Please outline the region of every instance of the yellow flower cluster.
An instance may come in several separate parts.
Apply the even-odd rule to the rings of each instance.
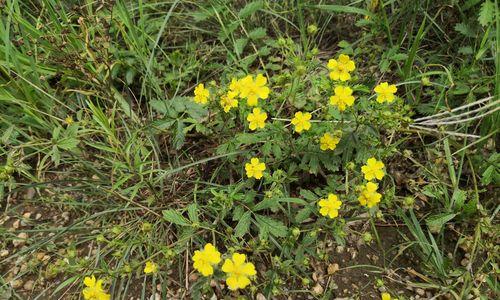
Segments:
[[[242,289],[249,285],[250,281],[249,277],[256,275],[256,272],[254,264],[246,261],[246,255],[244,254],[234,253],[231,259],[226,259],[222,267],[222,271],[226,273],[227,275],[226,283],[231,291],[232,290]]]
[[[248,106],[258,106],[258,99],[267,99],[271,90],[267,86],[267,78],[262,75],[263,74],[258,74],[254,80],[253,76],[249,75],[241,79],[237,85],[239,89],[240,95],[242,98],[246,98]]]
[[[247,120],[249,123],[249,129],[251,130],[255,130],[258,128],[264,128],[265,126],[265,122],[267,118],[267,114],[266,112],[262,112],[260,108],[254,108],[252,112],[247,116]]]
[[[327,216],[332,219],[337,217],[338,215],[338,211],[342,205],[342,201],[339,200],[337,195],[333,194],[329,194],[327,199],[321,199],[318,201],[318,205],[321,209],[319,211],[321,215],[326,216]]]
[[[350,73],[355,70],[355,62],[350,59],[348,55],[340,54],[338,60],[334,59],[329,59],[327,66],[330,71],[329,75],[331,79],[337,81],[337,80],[344,81],[351,79]]]
[[[243,289],[251,283],[250,278],[256,275],[256,272],[254,264],[250,262],[246,262],[246,254],[234,253],[230,258],[226,258],[221,269],[226,275],[226,283],[229,289],[232,290]],[[211,243],[205,245],[204,250],[196,250],[193,256],[193,267],[204,276],[211,276],[214,272],[214,266],[220,263],[221,259],[221,254]]]
[[[340,54],[338,60],[334,59],[330,59],[328,62],[327,67],[330,71],[329,75],[331,80],[344,82],[351,79],[351,73],[356,69],[354,61],[351,60],[348,55]],[[337,107],[340,112],[344,111],[348,107],[352,106],[354,104],[355,98],[352,94],[353,94],[353,90],[349,86],[341,85],[336,85],[334,88],[334,95],[330,97],[330,104]]]
[[[91,277],[85,277],[83,282],[86,287],[83,289],[82,293],[85,300],[109,300],[110,298],[110,294],[107,294],[103,288],[102,289],[103,280],[101,279],[97,280],[94,275]]]
[[[246,163],[245,166],[246,173],[249,178],[252,178],[259,179],[263,177],[263,171],[265,171],[266,167],[265,163],[261,162],[258,158],[251,158],[250,163]]]
[[[330,72],[329,75],[330,79],[336,81],[345,82],[351,79],[351,74],[356,68],[354,61],[351,60],[348,55],[340,54],[338,59],[330,59],[326,65]],[[355,99],[353,95],[353,90],[348,86],[347,86],[341,84],[334,87],[334,95],[330,97],[330,104],[338,108],[341,113],[348,107],[353,106]],[[380,103],[388,102],[389,103],[393,102],[396,97],[397,88],[394,84],[390,84],[386,82],[382,82],[375,87],[374,90],[377,96],[376,101]]]
[[[395,98],[395,94],[397,91],[397,87],[393,84],[389,85],[387,82],[383,82],[376,86],[374,90],[377,94],[377,99],[376,97],[377,102],[381,103],[385,102],[389,103],[393,102]]]
[[[221,254],[211,243],[207,243],[202,250],[195,250],[193,257],[193,267],[197,270],[204,276],[208,276],[212,275],[214,271],[213,266],[218,264],[221,260]]]
[[[202,104],[206,104],[210,95],[210,93],[208,89],[207,90],[202,82],[195,87],[194,94],[194,101],[197,103]]]
[[[367,160],[366,165],[362,166],[361,171],[363,172],[365,179],[369,181],[375,179],[380,180],[384,177],[385,173],[384,173],[383,169],[385,166],[383,162],[377,160],[376,158],[372,157]]]
[[[367,185],[362,186],[360,194],[358,198],[360,204],[369,208],[373,207],[379,203],[381,198],[381,194],[377,192],[378,187],[377,183],[369,182],[365,184]]]
[[[337,107],[339,111],[343,111],[348,107],[352,106],[354,103],[355,98],[356,97],[352,96],[353,91],[350,87],[346,86],[336,86],[334,89],[334,95],[330,97],[330,104]]]
[[[311,127],[311,123],[310,121],[311,117],[311,113],[307,112],[303,113],[304,112],[296,112],[293,119],[291,120],[291,124],[293,124],[297,133],[301,133],[302,131],[306,131],[310,129]]]
[[[320,139],[320,149],[324,151],[331,150],[335,150],[337,145],[340,141],[342,133],[339,129],[333,133],[325,133]]]
[[[381,194],[377,192],[378,184],[369,181],[374,179],[381,180],[385,176],[384,167],[384,163],[373,157],[367,160],[366,165],[362,166],[361,170],[364,175],[364,178],[368,181],[365,185],[361,187],[361,191],[358,199],[361,205],[371,208],[379,203],[381,199]]]
[[[157,272],[158,270],[158,266],[154,262],[148,261],[147,261],[145,265],[144,272],[146,274],[153,274]]]

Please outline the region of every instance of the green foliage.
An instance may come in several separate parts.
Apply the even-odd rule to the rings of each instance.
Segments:
[[[396,259],[409,250],[418,255],[418,262],[411,265],[420,276],[410,278],[412,287],[423,287],[446,298],[493,297],[492,291],[498,291],[498,252],[495,247],[498,206],[496,188],[500,181],[500,157],[497,152],[498,106],[489,106],[484,117],[429,129],[412,127],[416,118],[429,117],[492,96],[490,104],[497,100],[500,86],[498,50],[500,34],[497,0],[445,1],[339,1],[333,4],[310,1],[116,1],[0,0],[0,206],[3,214],[0,229],[0,256],[0,298],[58,298],[81,292],[83,276],[94,275],[103,279],[113,298],[148,298],[152,287],[160,287],[162,296],[174,290],[178,297],[237,297],[221,285],[225,274],[218,268],[213,277],[195,279],[191,255],[210,241],[227,257],[234,252],[245,253],[259,270],[251,285],[237,295],[249,297],[330,298],[343,296],[339,278],[370,278],[354,284],[368,288],[348,297],[378,298],[379,275],[407,268]],[[264,129],[249,130],[247,118],[252,109],[243,99],[226,114],[218,102],[228,91],[232,79],[263,73],[272,93],[258,104],[268,115]],[[356,99],[343,113],[328,103],[336,83],[328,78],[327,61],[347,53],[357,64],[349,84]],[[366,183],[361,168],[371,156],[384,161],[386,176],[378,183],[382,201],[370,210],[359,205],[360,187]],[[373,88],[382,81],[397,84],[397,99],[391,104],[376,102]],[[319,214],[318,201],[336,193],[343,203],[335,220]],[[290,123],[296,111],[313,112],[311,129],[298,134]],[[366,247],[378,252],[379,262],[352,257],[346,260],[340,250],[353,248],[362,251]],[[262,179],[247,177],[245,165],[254,156],[267,164]],[[193,102],[194,87],[202,82],[212,95],[207,107]],[[341,137],[334,150],[320,150],[320,138],[327,132]],[[393,241],[377,231],[385,227],[400,231],[405,242]],[[143,275],[144,262],[153,260],[161,267],[157,275]],[[15,288],[17,279],[36,281],[33,291]],[[14,246],[22,232],[30,236],[19,246]],[[340,264],[339,274],[330,273],[333,264]],[[396,281],[383,287],[388,291]]]

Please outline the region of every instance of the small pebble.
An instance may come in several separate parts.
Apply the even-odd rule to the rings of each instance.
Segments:
[[[34,281],[32,280],[28,280],[28,281],[24,283],[23,288],[25,290],[30,291],[32,290],[34,285]]]
[[[18,247],[23,245],[25,244],[28,237],[28,234],[23,232],[24,233],[20,233],[17,235],[17,239],[13,240],[12,242],[14,246],[14,247]]]

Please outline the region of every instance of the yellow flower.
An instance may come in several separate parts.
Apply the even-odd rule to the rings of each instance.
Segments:
[[[266,168],[266,165],[257,158],[252,158],[250,162],[251,163],[246,163],[245,166],[246,173],[249,178],[253,177],[257,179],[259,179],[263,177],[263,172]]]
[[[110,295],[106,293],[105,292],[102,287],[103,281],[104,280],[98,279],[100,280],[96,280],[95,276],[91,276],[93,277],[85,277],[84,279],[84,283],[85,287],[82,292],[85,300],[108,300],[110,299]]]
[[[311,119],[311,114],[308,112],[303,113],[301,112],[296,112],[293,119],[292,118],[291,122],[295,127],[295,131],[299,133],[300,133],[304,130],[306,131],[310,129],[311,128],[311,124],[309,120]]]
[[[210,94],[209,90],[205,88],[203,83],[201,83],[197,85],[194,91],[194,101],[197,103],[202,104],[206,104],[208,100],[208,98]]]
[[[193,257],[193,267],[197,270],[204,276],[209,276],[213,274],[213,265],[218,264],[221,260],[221,254],[211,243],[207,243],[202,250],[195,250]]]
[[[381,295],[381,299],[384,300],[391,300],[391,297],[389,293],[382,293]]]
[[[67,116],[64,120],[64,123],[69,126],[70,125],[74,123],[74,121],[72,117],[71,116]]]
[[[384,166],[384,164],[373,157],[368,159],[366,165],[362,166],[361,170],[364,174],[364,178],[367,180],[371,180],[375,178],[379,180],[383,178],[385,174],[383,170]]]
[[[320,139],[320,149],[324,151],[329,150],[335,150],[336,147],[340,140],[340,132],[336,132],[335,134],[327,133],[324,134]]]
[[[338,60],[332,59],[329,60],[327,66],[330,71],[329,75],[332,80],[336,80],[345,81],[349,80],[351,77],[350,72],[355,71],[355,65],[353,61],[345,54],[341,54]]]
[[[378,186],[378,185],[372,182],[368,182],[365,186],[363,186],[359,197],[358,198],[360,204],[369,208],[370,208],[376,205],[380,202],[381,198],[381,194],[377,192]]]
[[[241,92],[242,82],[242,80],[239,80],[235,78],[232,78],[231,82],[229,86],[230,91],[234,92],[235,94],[235,96],[239,96]]]
[[[355,99],[352,95],[353,92],[351,88],[346,86],[336,86],[334,90],[334,95],[330,97],[330,104],[338,107],[339,111],[343,111],[348,107],[353,105]]]
[[[226,94],[221,96],[220,104],[223,108],[224,112],[229,112],[231,108],[235,108],[238,107],[238,101],[235,97],[237,96],[237,93],[234,91],[230,91]]]
[[[239,82],[240,97],[247,99],[247,104],[250,106],[257,106],[258,102],[258,99],[267,99],[271,90],[266,86],[267,82],[267,78],[262,75],[263,74],[258,74],[255,79],[255,81],[251,75],[246,76]]]
[[[222,267],[223,272],[227,273],[226,283],[231,291],[232,290],[242,289],[249,285],[250,281],[249,277],[256,275],[256,272],[254,264],[250,262],[246,263],[246,256],[243,254],[235,253],[232,255],[232,259],[226,259]]]
[[[265,112],[261,112],[260,108],[254,108],[252,112],[247,116],[247,120],[250,124],[249,125],[250,130],[255,130],[258,128],[264,128],[265,126],[265,122],[267,118],[267,113]]]
[[[338,215],[338,211],[342,204],[342,203],[335,194],[329,194],[327,199],[320,199],[318,203],[320,210],[319,209],[320,214],[324,216],[328,216],[330,218],[336,218]]]
[[[395,97],[395,95],[394,95],[397,91],[397,87],[393,84],[389,85],[387,82],[383,82],[376,86],[374,90],[377,94],[377,99],[376,97],[377,102],[381,103],[386,102],[390,103],[394,101]]]
[[[148,261],[147,261],[145,265],[144,272],[145,274],[156,273],[158,271],[158,267],[154,262]]]

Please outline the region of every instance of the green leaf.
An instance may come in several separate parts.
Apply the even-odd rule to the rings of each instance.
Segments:
[[[494,165],[490,165],[492,166],[487,167],[483,173],[482,174],[481,182],[483,185],[487,185],[491,183],[493,178],[494,178],[494,173],[496,172],[495,167]]]
[[[235,236],[237,237],[241,237],[248,233],[251,221],[251,213],[250,211],[246,211],[241,217],[238,223],[235,228]]]
[[[278,207],[279,203],[283,202],[284,203],[292,203],[304,205],[307,205],[308,203],[302,199],[298,198],[266,198],[253,207],[252,211],[256,212],[265,209]]]
[[[53,296],[57,294],[58,292],[62,290],[69,285],[76,281],[79,277],[80,276],[73,276],[64,281],[60,284],[54,289],[51,295]]]
[[[442,213],[444,214],[440,214],[429,217],[426,219],[426,223],[432,233],[439,233],[444,225],[451,220],[458,214],[454,213]]]
[[[244,49],[248,42],[248,39],[244,38],[240,38],[235,41],[235,52],[238,54],[242,54]]]
[[[150,106],[157,112],[163,114],[167,114],[168,110],[168,108],[165,101],[161,100],[151,100],[149,103]]]
[[[466,198],[466,194],[463,190],[457,189],[456,189],[453,194],[452,197],[452,202],[454,203],[454,207],[456,207],[455,211],[460,210],[463,206],[465,202]]]
[[[163,217],[166,221],[177,225],[184,226],[190,226],[189,222],[182,214],[177,211],[172,209],[167,209],[169,210],[164,210],[162,211],[163,215]]]
[[[79,140],[75,138],[63,138],[57,142],[57,146],[62,149],[65,150],[70,150],[76,148],[79,142]]]
[[[194,223],[199,223],[199,218],[198,213],[199,215],[199,209],[197,204],[195,203],[191,203],[193,204],[188,205],[187,209],[189,220]]]
[[[182,121],[178,120],[177,125],[177,129],[176,134],[173,141],[174,146],[176,150],[177,150],[181,149],[185,141],[185,133],[184,131],[185,125]]]
[[[480,10],[478,19],[479,23],[483,26],[487,26],[488,24],[492,22],[494,16],[495,8],[495,7],[492,1],[488,0],[486,0],[482,5]]]
[[[280,221],[278,221],[269,217],[260,215],[256,215],[256,220],[260,228],[266,232],[267,232],[277,237],[285,237],[287,234],[287,227]]]
[[[263,1],[254,1],[249,3],[238,12],[238,16],[243,19],[244,19],[251,15],[263,7]]]
[[[455,30],[456,31],[467,37],[474,37],[475,35],[475,34],[471,27],[465,23],[457,23],[454,28]]]
[[[300,224],[301,223],[302,223],[309,218],[312,211],[310,208],[311,207],[306,207],[300,210],[299,210],[295,216],[295,222]]]
[[[249,33],[249,38],[253,40],[261,39],[267,35],[266,33],[266,29],[261,27],[259,27],[254,29],[250,32]]]
[[[343,13],[354,14],[359,14],[367,16],[374,17],[374,14],[367,10],[351,6],[339,5],[313,5],[309,6],[311,7],[331,12]]]
[[[312,192],[308,190],[302,189],[300,191],[300,195],[306,199],[307,200],[312,201],[316,201],[318,198],[318,196]]]

